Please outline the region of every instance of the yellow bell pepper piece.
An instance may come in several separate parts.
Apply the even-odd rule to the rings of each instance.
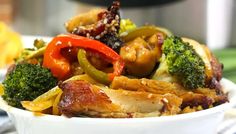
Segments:
[[[53,106],[53,115],[59,115],[60,113],[59,109],[58,108],[58,104],[60,100],[61,96],[63,92],[61,91],[57,96],[54,101]]]
[[[26,101],[22,101],[21,103],[24,108],[30,111],[35,112],[40,112],[49,108],[52,107],[53,103],[53,100],[49,100],[47,101],[40,102]]]
[[[153,35],[157,33],[161,33],[165,36],[163,37],[170,36],[173,34],[170,31],[164,28],[150,25],[149,26],[145,26],[139,27],[135,29],[128,32],[127,35],[122,36],[122,39],[126,42],[132,41],[134,39],[138,37],[148,37]]]
[[[59,88],[57,87],[56,87],[39,96],[35,99],[34,98],[33,102],[41,102],[46,101],[52,99],[54,99],[55,95],[56,96],[61,92],[63,91]]]

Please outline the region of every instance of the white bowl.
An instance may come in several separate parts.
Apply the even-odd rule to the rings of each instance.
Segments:
[[[179,115],[172,116],[168,116],[145,118],[121,119],[88,118],[75,117],[73,118],[68,118],[61,116],[46,115],[40,116],[36,116],[31,112],[15,108],[8,105],[0,98],[0,108],[6,111],[16,127],[18,134],[96,134],[158,134],[215,134],[217,127],[222,120],[224,115],[224,111],[236,104],[236,85],[228,80],[224,79],[220,82],[229,94],[230,103],[226,103],[213,108],[197,112]]]

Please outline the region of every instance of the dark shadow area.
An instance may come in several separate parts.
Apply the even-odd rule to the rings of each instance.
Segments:
[[[133,7],[145,7],[150,6],[161,5],[170,3],[174,2],[181,1],[183,0],[120,0],[122,4],[122,8]],[[113,0],[72,0],[75,1],[81,2],[83,3],[95,5],[100,6],[106,6],[111,4]]]

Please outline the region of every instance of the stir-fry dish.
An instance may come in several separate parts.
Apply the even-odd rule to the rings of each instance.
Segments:
[[[68,33],[55,36],[48,44],[42,40],[35,40],[34,44],[34,48],[24,50],[19,58],[17,58],[15,64],[10,66],[7,74],[1,86],[2,98],[11,106],[27,110],[46,114],[61,115],[69,117],[91,117],[114,118],[155,117],[157,116],[172,115],[194,112],[210,108],[228,102],[228,98],[227,93],[224,93],[220,83],[222,76],[222,70],[223,66],[206,46],[194,40],[183,37],[178,37],[168,30],[154,25],[137,26],[129,19],[122,19],[119,13],[120,2],[115,0],[108,9],[94,9],[86,13],[76,16],[65,23],[65,27]]]

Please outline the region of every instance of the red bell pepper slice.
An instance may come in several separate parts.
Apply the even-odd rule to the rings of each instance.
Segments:
[[[73,47],[77,47],[98,52],[99,53],[106,57],[113,65],[114,71],[113,73],[109,74],[109,79],[111,80],[116,76],[120,75],[121,74],[124,67],[124,62],[120,56],[119,54],[118,54],[113,50],[104,44],[98,41],[94,40],[84,37],[71,34],[61,34],[63,35],[59,35],[52,40],[48,45],[45,51],[44,55],[43,66],[50,69],[54,76],[60,80],[62,80],[66,78],[70,75],[70,65],[69,60],[62,56],[60,52],[62,48]]]

